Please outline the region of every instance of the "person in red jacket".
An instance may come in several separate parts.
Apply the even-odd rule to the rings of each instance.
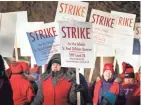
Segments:
[[[127,68],[125,71],[124,78],[124,82],[123,80],[122,87],[123,87],[126,99],[126,105],[139,105],[140,101],[140,87],[136,81],[135,78],[134,69],[132,68]]]
[[[120,88],[119,90],[120,86],[119,88],[119,83],[114,81],[115,80],[114,75],[114,71],[113,64],[111,63],[107,63],[104,65],[103,74],[100,80],[96,82],[94,90],[93,105],[100,105],[101,101],[101,99],[104,93],[109,91],[110,92],[114,93],[117,97],[119,93]]]
[[[10,68],[12,72],[12,74],[10,79],[11,87],[12,85],[13,95],[14,105],[26,105],[30,104],[30,103],[34,96],[33,90],[32,90],[30,82],[27,80],[25,78],[23,74],[23,68],[20,62],[13,61],[11,65],[10,64]]]
[[[65,72],[65,68],[61,67],[61,59],[60,54],[55,54],[50,60],[48,64],[47,70],[46,71],[41,77],[41,79],[38,91],[36,96],[31,104],[32,105],[74,105],[78,104],[76,102],[77,97],[76,93],[81,91],[80,88],[82,89],[81,85],[78,85],[74,84],[66,77]],[[84,105],[88,105],[90,104],[86,104]]]

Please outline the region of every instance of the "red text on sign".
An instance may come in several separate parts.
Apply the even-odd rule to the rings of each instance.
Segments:
[[[82,6],[73,5],[69,4],[62,3],[58,6],[60,6],[60,8],[59,12],[62,13],[73,15],[78,16],[84,17],[86,7]]]
[[[113,28],[113,24],[114,26],[115,19],[102,16],[94,14],[92,16],[92,23],[93,23],[104,26]]]
[[[90,28],[74,27],[62,27],[62,30],[63,34],[62,38],[70,38],[83,39],[90,39]]]
[[[136,27],[136,35],[139,35],[140,31],[139,30],[141,27]]]
[[[55,27],[49,27],[51,28],[46,28],[42,30],[38,30],[30,33],[30,37],[32,37],[32,42],[33,42],[40,39],[45,39],[45,38],[57,36],[56,32]]]
[[[134,18],[130,18],[120,17],[119,20],[118,25],[130,27],[132,27],[133,19]]]

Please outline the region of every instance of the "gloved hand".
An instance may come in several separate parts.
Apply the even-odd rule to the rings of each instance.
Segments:
[[[86,105],[94,105],[91,103],[86,103]]]
[[[75,92],[83,92],[84,90],[84,88],[82,84],[76,84],[75,87]]]
[[[122,83],[122,79],[117,77],[114,81],[115,82]]]
[[[107,99],[103,97],[102,101],[101,101],[100,105],[111,105]]]
[[[66,77],[68,81],[70,81],[75,82],[76,80],[76,72],[75,68],[68,68],[68,69],[65,74]]]

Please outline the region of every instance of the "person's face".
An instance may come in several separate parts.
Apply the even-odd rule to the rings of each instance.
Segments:
[[[134,78],[124,78],[124,80],[125,84],[129,84],[129,85],[134,83]]]
[[[106,70],[103,74],[105,80],[107,81],[112,78],[112,72],[110,70]]]
[[[56,63],[53,63],[51,67],[52,71],[56,72],[61,70],[61,65]]]

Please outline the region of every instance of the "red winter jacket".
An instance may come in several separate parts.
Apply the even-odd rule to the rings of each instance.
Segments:
[[[140,82],[140,74],[138,73],[136,73],[136,78],[137,82],[141,83]]]
[[[66,78],[62,77],[58,82],[54,88],[54,86],[52,82],[52,77],[50,76],[47,80],[43,81],[42,86],[43,100],[44,100],[42,105],[69,105],[68,100],[68,95],[70,91],[72,84],[72,83],[67,81]]]
[[[102,85],[102,81],[100,79],[97,83],[96,81],[96,83],[94,91],[93,95],[94,94],[93,100],[93,104],[98,104],[99,95],[100,89]],[[113,93],[118,96],[120,88],[119,90],[119,83],[115,82],[114,81],[109,90],[109,91]]]
[[[140,87],[136,82],[132,85],[130,86],[126,85],[123,81],[122,85],[124,90],[127,90],[126,91],[125,95],[126,93],[127,95],[126,105],[138,105],[140,102]],[[127,91],[129,88],[131,90]]]
[[[14,74],[12,75],[10,80],[13,92],[13,95],[14,105],[24,105],[31,102],[32,99],[34,95],[32,88],[31,90],[31,85],[29,81],[25,80],[23,75],[18,74]]]

